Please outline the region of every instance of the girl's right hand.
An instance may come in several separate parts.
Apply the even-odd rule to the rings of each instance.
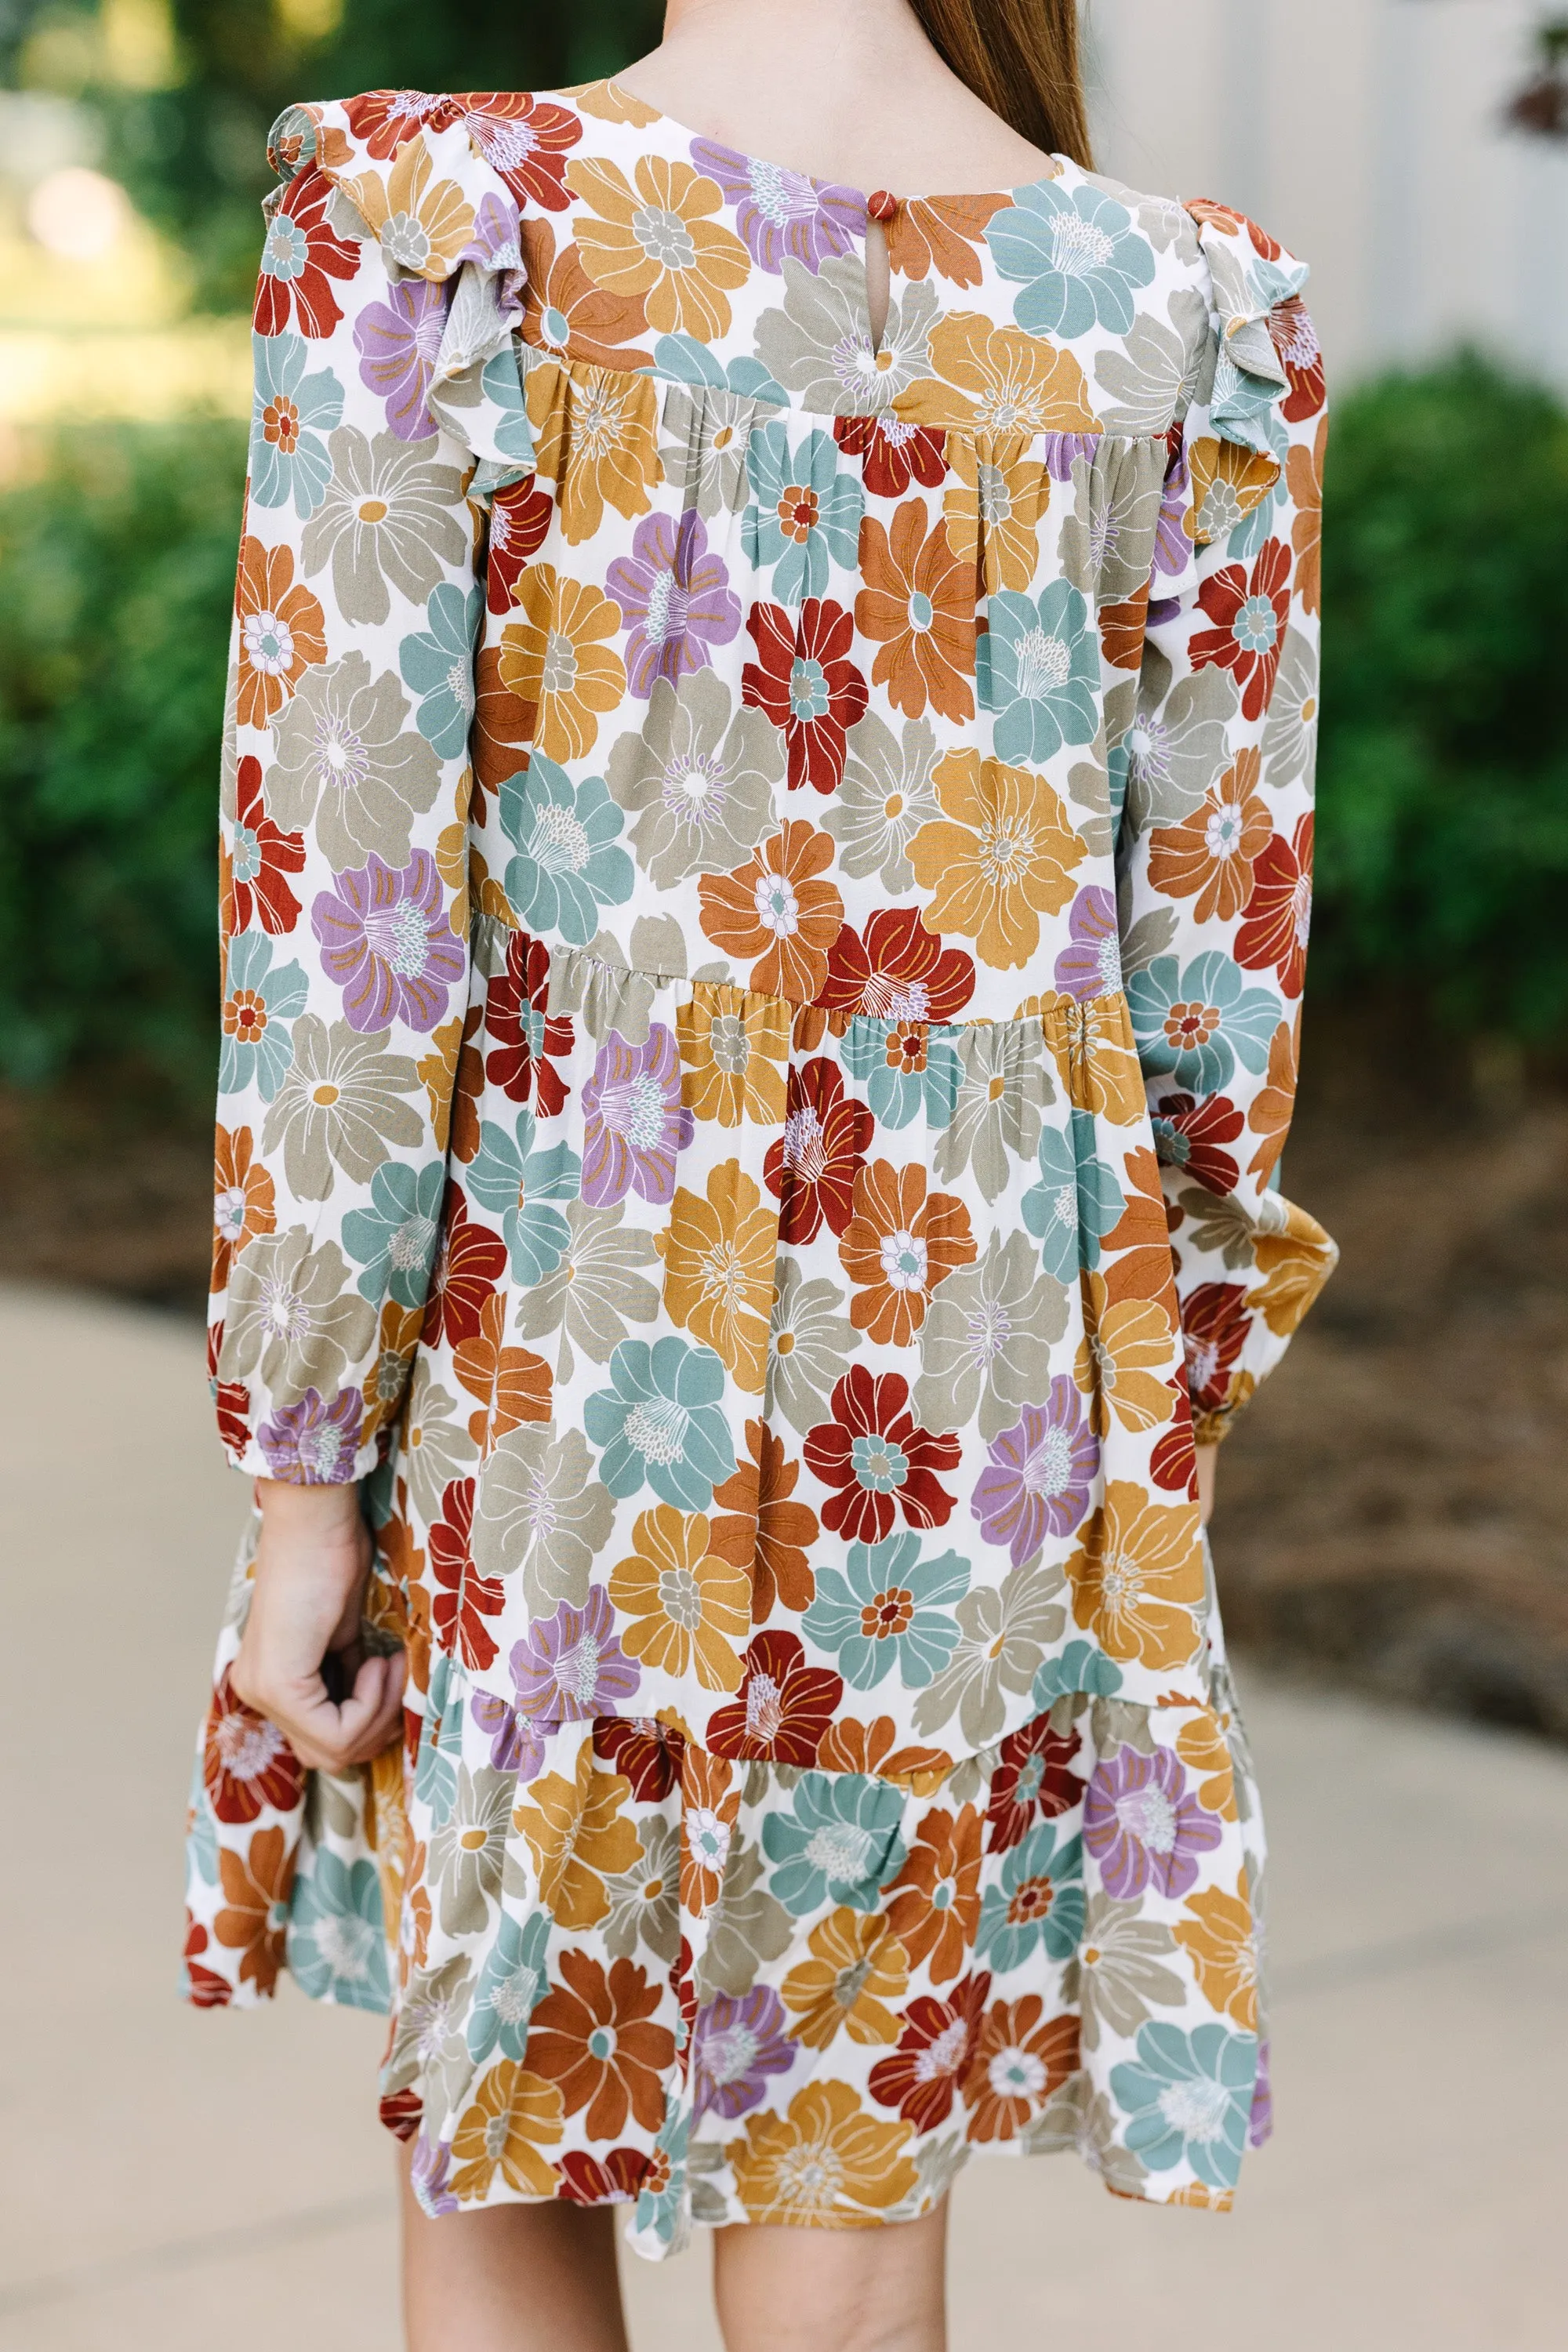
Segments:
[[[229,1681],[241,1700],[279,1727],[304,1767],[337,1773],[372,1759],[400,1736],[405,1660],[401,1651],[389,1657],[365,1652],[361,1638],[361,1604],[371,1564],[371,1538],[359,1507],[358,1486],[301,1486],[258,1479],[257,1489],[262,1521],[249,1613]],[[331,1658],[331,1685],[324,1669]]]

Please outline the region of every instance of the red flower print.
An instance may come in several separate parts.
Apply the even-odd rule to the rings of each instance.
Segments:
[[[509,932],[504,969],[488,982],[484,1023],[492,1045],[485,1062],[485,1076],[516,1103],[533,1103],[540,1118],[552,1117],[562,1111],[570,1089],[551,1059],[572,1053],[574,1031],[570,1017],[548,1013],[551,965],[546,945],[524,931]]]
[[[1237,1160],[1220,1147],[1236,1141],[1243,1133],[1246,1119],[1226,1097],[1217,1096],[1199,1099],[1184,1092],[1163,1097],[1155,1112],[1154,1129],[1159,1160],[1191,1176],[1206,1190],[1222,1196],[1234,1192],[1240,1175]]]
[[[504,1588],[500,1579],[486,1579],[474,1571],[470,1553],[476,1481],[468,1478],[448,1483],[442,1496],[441,1516],[428,1531],[428,1555],[437,1589],[431,1611],[437,1645],[448,1655],[457,1654],[470,1670],[484,1671],[494,1662],[498,1649],[483,1621],[500,1614],[504,1605]]]
[[[950,1021],[968,1002],[974,988],[975,966],[973,958],[962,949],[944,945],[940,936],[927,929],[916,908],[876,910],[867,920],[863,936],[847,923],[842,927],[828,957],[827,971],[815,1002],[835,1013],[863,1013],[901,1021]]]
[[[868,700],[865,678],[848,657],[853,643],[853,625],[848,611],[828,600],[807,598],[796,621],[781,606],[764,604],[753,607],[746,623],[759,657],[745,666],[742,677],[743,701],[761,709],[785,737],[789,789],[809,784],[824,794],[837,790],[845,772],[847,730],[864,714]]]
[[[934,1807],[921,1821],[917,1836],[898,1875],[890,1883],[885,1910],[889,1926],[915,1964],[928,1959],[933,1983],[956,1978],[972,1948],[980,1916],[981,1816],[974,1805],[964,1805],[955,1812]]]
[[[551,493],[540,488],[532,473],[522,481],[497,490],[491,499],[486,561],[487,604],[491,614],[503,615],[510,612],[515,602],[515,586],[528,561],[538,551],[547,535],[555,508]]]
[[[1037,1820],[1054,1818],[1079,1802],[1086,1782],[1070,1768],[1080,1748],[1079,1735],[1055,1732],[1047,1716],[1039,1716],[1004,1740],[993,1776],[987,1816],[987,1850],[1003,1852],[1021,1843]]]
[[[443,1337],[452,1348],[480,1334],[483,1307],[507,1268],[508,1249],[497,1234],[469,1217],[460,1188],[450,1182],[447,1188],[442,1243],[431,1280],[421,1339],[426,1347],[435,1346]]]
[[[205,1966],[198,1957],[210,1946],[207,1928],[195,1920],[186,1909],[187,1931],[184,1948],[188,1978],[187,1999],[193,2006],[204,2009],[230,2005],[234,2000],[233,1989],[226,1978]]]
[[[1255,863],[1253,887],[1237,933],[1234,950],[1237,962],[1248,969],[1274,968],[1286,997],[1300,997],[1303,988],[1310,915],[1314,818],[1310,813],[1300,819],[1290,844],[1276,835]]]
[[[1203,582],[1198,602],[1215,627],[1193,635],[1188,653],[1194,667],[1218,666],[1231,670],[1242,693],[1243,713],[1249,721],[1262,716],[1271,697],[1289,617],[1291,551],[1282,541],[1270,539],[1261,550],[1248,576],[1244,563],[1232,564]]]
[[[836,1384],[831,1403],[833,1421],[816,1426],[804,1440],[804,1460],[821,1484],[834,1491],[820,1515],[825,1527],[852,1541],[879,1542],[889,1532],[900,1511],[908,1524],[921,1528],[945,1525],[957,1499],[939,1484],[936,1472],[956,1468],[963,1449],[956,1434],[934,1434],[917,1425],[909,1405],[909,1384],[900,1373],[875,1375],[858,1364]]]
[[[773,1628],[757,1633],[743,1656],[747,1675],[736,1698],[710,1717],[708,1741],[713,1754],[741,1760],[770,1760],[799,1766],[811,1765],[844,1695],[843,1678],[830,1670],[805,1665],[802,1639],[793,1633]]]
[[[294,929],[302,908],[283,877],[301,871],[305,863],[303,835],[281,831],[265,813],[260,761],[248,753],[238,761],[237,774],[237,812],[232,849],[225,857],[223,927],[231,935],[258,922],[263,931],[278,937]]]
[[[214,1692],[205,1729],[203,1751],[204,1786],[217,1819],[229,1826],[253,1822],[267,1805],[286,1812],[299,1804],[304,1790],[304,1772],[278,1727],[246,1705],[231,1688],[230,1669],[226,1668]]]
[[[1020,2132],[1056,2091],[1079,2066],[1078,2017],[1065,2014],[1044,2021],[1044,2005],[1038,1994],[1029,1993],[1014,2002],[997,2001],[987,2015],[977,2038],[962,2094],[971,2115],[966,2137],[974,2143],[1011,2139]]]
[[[665,2098],[661,2075],[674,2064],[677,2041],[668,2027],[649,2021],[663,2000],[662,1989],[628,1959],[615,1959],[608,1972],[584,1950],[567,1950],[559,1963],[565,1986],[552,1986],[532,2014],[526,2053],[530,2069],[560,2086],[568,2116],[586,2106],[586,2135],[596,2142],[613,2139],[624,2130],[629,2113],[646,2131],[657,2131],[664,2119]]]
[[[1286,422],[1300,422],[1318,415],[1326,399],[1326,378],[1321,351],[1312,318],[1299,296],[1275,305],[1268,319],[1269,336],[1289,381],[1289,392],[1281,412]]]
[[[379,89],[346,100],[343,110],[354,140],[363,144],[369,156],[378,161],[388,161],[426,126],[444,130],[459,118],[456,102],[448,97],[414,89]]]
[[[1251,1328],[1244,1285],[1211,1282],[1199,1286],[1183,1303],[1183,1336],[1188,1391],[1193,1405],[1200,1412],[1213,1412],[1224,1404],[1229,1387],[1229,1374]]]
[[[221,1442],[230,1452],[242,1454],[250,1442],[251,1403],[248,1389],[242,1381],[217,1383],[216,1390],[216,1420]]]
[[[382,2096],[379,2103],[379,2119],[382,2125],[399,2139],[406,2141],[416,2136],[423,2119],[423,2102],[416,2092],[410,2088]]]
[[[1215,224],[1232,235],[1247,236],[1259,257],[1267,261],[1275,261],[1281,257],[1283,247],[1263,229],[1242,212],[1217,201],[1207,199],[1190,199],[1185,202],[1184,208],[1198,224]]]
[[[268,226],[254,311],[255,331],[267,336],[285,331],[292,318],[303,337],[319,339],[331,334],[343,314],[328,281],[353,279],[360,264],[359,248],[340,239],[324,220],[332,184],[318,168],[310,165],[289,183]]]
[[[832,422],[836,443],[846,455],[860,457],[865,488],[875,496],[901,497],[913,480],[930,488],[941,486],[946,477],[945,434],[942,428],[916,425],[890,413],[876,416],[837,416]]]
[[[789,1067],[787,1080],[785,1118],[782,1135],[770,1145],[764,1160],[764,1181],[781,1203],[779,1235],[784,1242],[801,1244],[815,1238],[825,1222],[835,1234],[842,1234],[852,1213],[854,1182],[875,1132],[875,1118],[867,1105],[846,1093],[840,1066],[823,1056]]]
[[[1151,1476],[1153,1484],[1163,1491],[1184,1493],[1191,1500],[1198,1499],[1191,1401],[1184,1373],[1170,1384],[1174,1404],[1172,1419],[1155,1444],[1151,1460]]]
[[[594,1755],[629,1780],[633,1798],[639,1802],[658,1802],[667,1796],[679,1777],[685,1742],[680,1733],[668,1730],[649,1717],[606,1717],[596,1719],[593,1735]]]
[[[922,1994],[910,2003],[895,2053],[872,2067],[868,2084],[879,2104],[894,2108],[920,2132],[933,2130],[950,2114],[958,2087],[969,2072],[992,1979],[988,1973],[964,1979],[945,2001]]]
[[[571,199],[564,182],[567,154],[583,139],[583,121],[571,109],[529,93],[507,92],[469,93],[448,101],[460,112],[474,144],[496,170],[520,205],[558,212],[567,209]]]
[[[650,2157],[626,2147],[613,2149],[602,2159],[582,2150],[574,2150],[559,2160],[562,2181],[560,2194],[563,2200],[581,2205],[591,2206],[634,2201],[645,2183],[650,2168]]]

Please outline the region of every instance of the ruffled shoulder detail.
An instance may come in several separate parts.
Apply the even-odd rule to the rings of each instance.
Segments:
[[[429,397],[431,406],[479,462],[471,495],[482,496],[531,470],[534,455],[510,341],[521,317],[525,280],[521,226],[526,210],[565,207],[565,162],[584,133],[581,119],[569,105],[523,93],[431,94],[389,89],[342,100],[297,103],[283,111],[268,137],[268,157],[281,178],[290,181],[313,169],[332,184],[341,226],[378,246],[393,281],[415,278],[451,287]]]
[[[1293,397],[1294,375],[1303,359],[1317,360],[1317,341],[1300,298],[1310,268],[1244,215],[1210,200],[1191,200],[1184,207],[1195,226],[1197,244],[1208,272],[1220,339],[1208,417],[1224,437],[1265,454],[1270,453],[1269,415]]]

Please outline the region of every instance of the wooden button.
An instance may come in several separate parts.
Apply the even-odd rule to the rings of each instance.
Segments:
[[[878,190],[868,197],[868,211],[870,217],[883,224],[890,223],[895,217],[898,208],[898,199],[888,190]]]

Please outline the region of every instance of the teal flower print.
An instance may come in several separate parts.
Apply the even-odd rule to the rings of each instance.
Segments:
[[[1032,1689],[1031,1705],[1037,1713],[1047,1712],[1058,1697],[1069,1695],[1112,1696],[1121,1689],[1123,1678],[1121,1668],[1095,1645],[1081,1640],[1070,1643],[1059,1654],[1048,1659],[1038,1668]]]
[[[519,1111],[513,1135],[491,1120],[480,1122],[479,1151],[469,1168],[467,1186],[473,1200],[500,1216],[515,1280],[530,1288],[542,1282],[558,1268],[569,1247],[572,1231],[566,1214],[552,1203],[578,1198],[582,1170],[578,1155],[564,1142],[536,1150],[534,1114],[526,1107]]]
[[[1210,949],[1181,969],[1175,957],[1162,957],[1128,978],[1126,993],[1142,1066],[1146,1077],[1170,1076],[1179,1088],[1201,1097],[1226,1087],[1237,1060],[1255,1076],[1266,1070],[1269,1042],[1284,1013],[1283,1003],[1272,990],[1247,986],[1241,969],[1223,951]]]
[[[954,1550],[922,1561],[918,1533],[904,1528],[872,1545],[858,1541],[849,1546],[845,1570],[824,1565],[816,1570],[816,1595],[804,1616],[803,1630],[808,1639],[832,1654],[847,1683],[856,1689],[872,1689],[896,1668],[905,1689],[923,1688],[948,1661],[960,1635],[952,1607],[970,1589],[970,1562]]]
[[[342,1243],[347,1255],[365,1268],[356,1286],[363,1297],[377,1304],[387,1297],[409,1310],[424,1303],[440,1233],[439,1219],[446,1178],[445,1163],[437,1161],[419,1169],[389,1160],[377,1169],[372,1181],[370,1209],[351,1211],[342,1223]]]
[[[439,1652],[433,1661],[415,1777],[415,1799],[431,1808],[433,1827],[448,1817],[456,1799],[458,1765],[461,1762],[465,1710],[463,1688],[453,1659]]]
[[[479,389],[495,412],[489,421],[489,436],[495,449],[521,471],[532,470],[535,460],[535,446],[520,375],[515,347],[509,341],[483,367]],[[492,467],[492,474],[503,469]]]
[[[993,746],[1000,761],[1042,765],[1064,746],[1092,742],[1100,722],[1097,701],[1102,658],[1085,597],[1064,580],[1057,580],[1037,598],[1002,590],[988,600],[988,626],[976,642],[976,675],[981,705],[994,715]]]
[[[1168,2171],[1185,2159],[1200,2180],[1215,2189],[1231,2189],[1238,2178],[1258,2071],[1258,2039],[1208,2021],[1187,2032],[1166,2021],[1149,2021],[1139,2030],[1135,2060],[1113,2067],[1109,2080],[1113,2099],[1128,2115],[1125,2143],[1151,2171]]]
[[[245,931],[229,941],[224,982],[219,1080],[220,1093],[240,1093],[253,1087],[264,1101],[273,1101],[292,1063],[292,1045],[287,1024],[305,1012],[310,985],[300,964],[293,961],[273,968],[271,942],[261,932]]]
[[[861,1082],[861,1089],[879,1124],[900,1129],[921,1118],[929,1129],[942,1130],[951,1126],[955,1112],[963,1073],[953,1028],[918,1021],[901,1023],[862,1014],[852,1017],[843,1040],[840,1057],[845,1073]]]
[[[186,1851],[187,1859],[196,1876],[206,1885],[216,1886],[220,1879],[216,1818],[205,1795],[201,1755],[195,1759],[190,1789]]]
[[[374,1863],[365,1859],[348,1864],[332,1853],[319,1849],[298,1882],[292,1904],[287,1938],[288,1965],[307,1997],[384,2013],[391,2005],[380,1884]]]
[[[342,423],[343,390],[330,370],[306,374],[308,347],[301,337],[288,331],[275,337],[253,335],[255,392],[249,449],[249,498],[258,508],[279,508],[292,500],[297,517],[303,522],[324,503],[333,466],[323,435]]]
[[[1029,332],[1075,338],[1099,325],[1117,334],[1127,334],[1135,318],[1134,289],[1150,285],[1155,275],[1154,255],[1124,205],[1099,188],[1047,181],[1020,191],[1012,205],[993,216],[984,234],[1000,276],[1022,284],[1014,304],[1016,322]]]
[[[1042,1266],[1058,1281],[1072,1282],[1082,1268],[1093,1269],[1100,1262],[1101,1242],[1121,1217],[1126,1199],[1111,1171],[1097,1155],[1094,1120],[1087,1111],[1074,1108],[1068,1129],[1045,1129],[1037,1153],[1041,1178],[1024,1196],[1019,1208],[1026,1229],[1041,1242]]]
[[[794,1791],[790,1810],[771,1811],[763,1815],[762,1843],[766,1856],[778,1865],[768,1881],[769,1890],[796,1918],[831,1904],[868,1914],[876,1907],[881,1887],[901,1869],[907,1850],[899,1830],[905,1808],[905,1793],[894,1784],[862,1774],[806,1772]]]
[[[1086,1907],[1082,1874],[1082,1841],[1077,1833],[1058,1840],[1057,1823],[1042,1822],[1003,1858],[999,1878],[984,1894],[976,1937],[975,1953],[997,1972],[1013,1969],[1027,1959],[1042,1946],[1047,1958],[1061,1962],[1076,1951],[1082,1933]]]
[[[511,2061],[523,2058],[531,2015],[547,1988],[546,1957],[551,1924],[549,1914],[541,1908],[531,1913],[525,1924],[505,1913],[479,1977],[467,2033],[468,2053],[478,2063],[496,2053]]]
[[[790,397],[754,353],[742,353],[721,362],[715,353],[687,332],[661,334],[655,343],[653,374],[681,383],[706,387],[762,403],[787,408]]]
[[[601,1453],[600,1477],[610,1494],[621,1499],[647,1485],[664,1502],[688,1512],[709,1509],[714,1486],[732,1475],[737,1463],[722,1403],[727,1383],[723,1362],[712,1349],[669,1334],[655,1342],[627,1339],[617,1345],[609,1361],[610,1387],[589,1395],[583,1412],[585,1433]]]
[[[473,648],[482,604],[482,590],[467,591],[445,582],[434,590],[426,607],[426,630],[403,638],[398,650],[403,680],[418,698],[416,722],[419,731],[443,758],[458,758],[464,754],[474,713]]]
[[[638,2236],[646,2233],[659,2244],[678,2252],[685,2242],[689,2225],[687,2189],[687,2152],[690,2116],[689,2107],[672,2103],[654,2146],[666,2163],[651,2168],[655,2179],[662,2181],[658,2189],[640,2188],[633,2218],[633,2230]]]
[[[748,448],[747,467],[753,499],[741,519],[743,551],[758,568],[773,566],[771,593],[779,604],[795,607],[826,591],[831,562],[847,571],[856,565],[864,499],[858,476],[839,469],[837,444],[830,434],[813,428],[792,446],[787,426],[776,420],[754,431]]]
[[[526,929],[537,935],[555,935],[572,945],[585,946],[598,930],[600,907],[625,904],[632,895],[636,873],[631,856],[618,844],[625,819],[603,779],[593,775],[574,784],[559,764],[535,751],[526,771],[502,787],[498,808],[503,833],[520,850],[507,866],[504,880],[507,896]]]

